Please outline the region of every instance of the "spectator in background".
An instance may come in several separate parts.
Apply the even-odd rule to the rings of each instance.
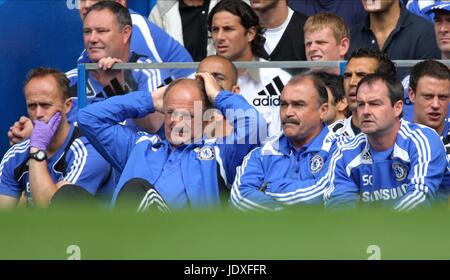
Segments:
[[[340,17],[330,13],[318,13],[320,14],[313,15],[309,17],[304,26],[305,46],[306,56],[308,61],[333,60],[344,60],[346,54],[349,48],[350,41],[349,36],[349,31],[344,21]],[[324,68],[320,70],[335,74],[340,74],[339,68]]]
[[[168,33],[187,49],[195,61],[200,61],[207,56],[215,53],[211,40],[208,36],[207,23],[208,14],[219,0],[166,0],[162,1],[157,1],[155,5],[150,12],[149,19]]]
[[[396,75],[396,69],[394,63],[390,60],[386,54],[371,48],[362,48],[356,50],[352,53],[347,61],[347,64],[344,71],[344,85],[345,95],[349,109],[352,115],[344,120],[337,120],[330,128],[333,131],[349,138],[353,138],[361,132],[360,127],[359,117],[357,113],[356,92],[358,84],[363,77],[373,73],[384,73],[393,77]]]
[[[163,30],[153,23],[146,19],[146,18],[130,9],[129,10],[132,21],[132,34],[130,48],[137,54],[146,56],[153,62],[192,62],[192,58],[188,51],[178,42]],[[88,9],[94,4],[101,1],[114,1],[126,7],[127,7],[127,0],[79,0],[80,11],[80,17],[82,22]],[[195,69],[170,69],[170,75],[174,78],[187,77],[193,73]],[[89,62],[88,54],[85,49],[78,60],[79,63],[84,63]]]
[[[441,59],[446,60],[450,58],[450,2],[437,2],[436,4],[428,8],[428,14],[434,14],[434,30],[438,47],[441,53]],[[405,89],[405,104],[403,114],[403,118],[409,121],[414,121],[414,104],[411,102],[409,94],[410,82],[410,76],[408,75],[403,79],[402,83]],[[447,113],[447,117],[450,118],[450,112],[448,109]],[[450,103],[448,107],[450,108]]]
[[[357,0],[346,1],[326,0],[291,0],[287,2],[291,8],[299,12],[305,13],[308,17],[316,14],[325,12],[332,13],[342,18],[345,22],[347,26],[353,26],[363,21],[367,14],[363,8],[363,5]]]
[[[325,84],[327,90],[328,96],[328,111],[326,115],[323,120],[327,125],[331,125],[335,122],[339,120],[343,120],[349,117],[350,113],[344,91],[343,80],[342,76],[338,75],[331,74],[324,72],[318,72],[317,75]]]
[[[287,4],[287,0],[250,0],[251,6],[257,15],[258,15],[261,27],[265,29],[264,35],[266,39],[264,47],[268,55],[267,59],[274,61],[302,61],[306,60],[304,47],[303,26],[307,18],[304,14],[292,10]]]
[[[414,105],[414,122],[425,125],[434,129],[439,134],[446,149],[448,168],[441,187],[438,192],[440,200],[447,203],[449,199],[450,189],[450,120],[448,117],[448,107],[450,100],[450,71],[447,66],[439,62],[432,60],[427,60],[417,63],[411,70],[409,93],[410,99]]]
[[[437,42],[441,55],[440,59],[446,60],[450,59],[450,2],[447,3],[443,2],[437,2],[435,6],[432,6],[429,10],[429,14],[435,14],[434,21],[434,29]]]
[[[384,52],[393,60],[423,59],[440,57],[439,50],[436,44],[436,39],[432,29],[432,24],[425,19],[409,12],[399,0],[361,0],[365,9],[368,13],[366,20],[357,25],[352,27],[350,36],[351,40],[350,45],[350,52],[358,48],[365,47],[369,47]],[[404,78],[407,74],[407,69],[399,69],[398,74],[398,78]]]
[[[27,205],[46,209],[50,204],[61,203],[65,200],[69,203],[92,203],[95,196],[105,204],[109,205],[115,185],[114,177],[111,165],[104,159],[100,155],[81,133],[78,128],[68,122],[67,115],[71,108],[73,102],[69,96],[69,81],[62,72],[48,68],[37,68],[30,71],[25,82],[24,91],[32,134],[30,140],[14,145],[5,155],[0,165],[0,208],[10,208],[16,206],[23,192],[25,194]]]
[[[210,73],[214,78],[219,86],[224,90],[229,91],[238,95],[241,89],[237,83],[237,74],[238,72],[234,64],[228,59],[222,56],[215,55],[211,55],[202,60],[197,68],[197,72],[206,72]],[[208,128],[212,128],[211,130],[207,129],[205,132],[209,138],[214,138],[222,137],[230,135],[233,131],[233,128],[230,123],[226,121],[220,111],[216,110],[214,117],[215,126],[208,126]]]
[[[130,50],[131,31],[131,17],[127,9],[123,6],[113,1],[100,1],[87,9],[83,22],[84,44],[86,50],[89,57],[88,62],[94,62],[100,65],[102,69],[88,72],[87,94],[89,103],[133,91],[140,90],[151,92],[158,87],[170,80],[170,74],[165,70],[152,69],[136,70],[110,70],[115,63],[127,62],[144,63],[148,63],[153,62],[149,59]],[[136,124],[142,129],[152,132],[158,131],[162,125],[163,119],[162,115],[157,114],[153,114],[142,120],[136,120]],[[78,74],[75,69],[66,74],[71,82],[71,96],[75,98],[78,81]],[[71,115],[73,121],[76,116],[77,110],[72,110]],[[73,104],[78,104],[76,99]]]
[[[238,0],[221,0],[211,11],[208,18],[208,27],[211,33],[214,46],[218,55],[223,56],[233,61],[265,61],[266,53],[264,46],[265,39],[263,35],[263,30],[259,24],[259,18],[249,5],[242,1]],[[280,134],[281,129],[279,115],[279,97],[285,83],[287,83],[291,76],[286,72],[278,68],[261,68],[259,69],[238,69],[238,83],[241,95],[263,115],[269,126],[269,136]]]

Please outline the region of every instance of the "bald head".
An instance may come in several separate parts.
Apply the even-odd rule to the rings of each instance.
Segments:
[[[212,55],[207,57],[201,61],[198,67],[197,72],[207,72],[211,73],[219,85],[225,90],[229,91],[233,91],[233,87],[237,85],[237,70],[234,64],[227,58],[220,56]]]
[[[205,89],[202,81],[189,79],[178,79],[170,84],[166,91],[164,98],[164,107],[165,121],[164,119],[165,133],[166,137],[173,146],[177,146],[183,144],[191,143],[194,139],[198,139],[202,137],[204,127],[206,126],[207,122],[203,120],[203,112],[211,106],[206,95]]]

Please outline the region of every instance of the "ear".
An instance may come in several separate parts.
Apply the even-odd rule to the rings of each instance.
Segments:
[[[323,122],[324,121],[328,113],[329,107],[328,102],[325,103],[323,103],[319,108],[320,114],[320,118]]]
[[[250,27],[246,32],[247,41],[250,42],[251,42],[255,39],[256,35],[256,28],[253,26],[254,27]]]
[[[345,37],[341,39],[339,46],[339,54],[343,59],[349,49],[349,38],[347,37]]]
[[[409,87],[408,90],[408,95],[411,102],[414,103],[415,101],[415,94],[411,87]]]
[[[396,117],[400,117],[400,116],[403,111],[403,102],[404,101],[401,100],[397,101],[394,105],[394,112]]]
[[[125,25],[127,26],[124,26],[122,30],[123,36],[123,43],[124,45],[130,43],[131,39],[132,27],[129,25]]]
[[[64,113],[67,114],[71,111],[72,106],[73,102],[72,104],[72,98],[67,98],[64,103]]]
[[[345,97],[343,98],[336,104],[336,108],[338,112],[342,112],[341,113],[345,111],[348,106],[347,100]]]
[[[240,86],[238,85],[233,85],[231,89],[231,92],[235,94],[239,94],[240,92]]]

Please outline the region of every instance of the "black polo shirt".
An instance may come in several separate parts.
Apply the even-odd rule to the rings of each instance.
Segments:
[[[183,35],[184,47],[188,50],[192,57],[194,61],[199,61],[206,57],[207,53],[207,19],[209,8],[210,0],[204,0],[204,4],[200,6],[189,6],[185,4],[183,0],[179,0],[179,11],[181,16]]]
[[[400,17],[395,28],[388,37],[381,51],[385,52],[392,60],[432,59],[439,59],[441,54],[436,42],[433,24],[429,22],[425,19],[408,11],[401,3],[401,10]],[[370,47],[379,50],[376,38],[370,28],[370,19],[368,14],[365,20],[351,29],[350,48],[347,57],[356,49],[362,47]]]

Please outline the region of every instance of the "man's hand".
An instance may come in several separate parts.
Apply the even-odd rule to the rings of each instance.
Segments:
[[[46,150],[49,144],[55,133],[58,128],[61,121],[61,112],[56,112],[52,117],[48,123],[42,121],[36,120],[34,122],[34,126],[33,131],[30,138],[30,147],[39,148],[37,149]]]
[[[154,108],[156,112],[164,113],[163,106],[163,102],[165,93],[168,86],[167,84],[166,86],[158,88],[157,89],[153,91],[152,95]]]
[[[103,86],[105,86],[109,85],[111,81],[115,78],[116,78],[122,86],[124,84],[124,80],[123,71],[121,70],[111,70],[114,64],[118,63],[122,63],[122,60],[121,60],[117,58],[107,57],[103,57],[105,58],[101,58],[98,62],[98,65],[101,69],[94,72],[94,76],[97,81]]]
[[[204,81],[206,93],[211,104],[215,104],[215,100],[217,96],[222,89],[221,88],[217,83],[214,77],[208,72],[199,72],[197,73],[196,74],[196,79],[199,79]]]
[[[14,123],[9,129],[8,133],[7,133],[9,141],[9,144],[12,145],[19,143],[27,139],[31,136],[33,130],[33,126],[32,121],[28,117],[22,116],[19,120]]]

